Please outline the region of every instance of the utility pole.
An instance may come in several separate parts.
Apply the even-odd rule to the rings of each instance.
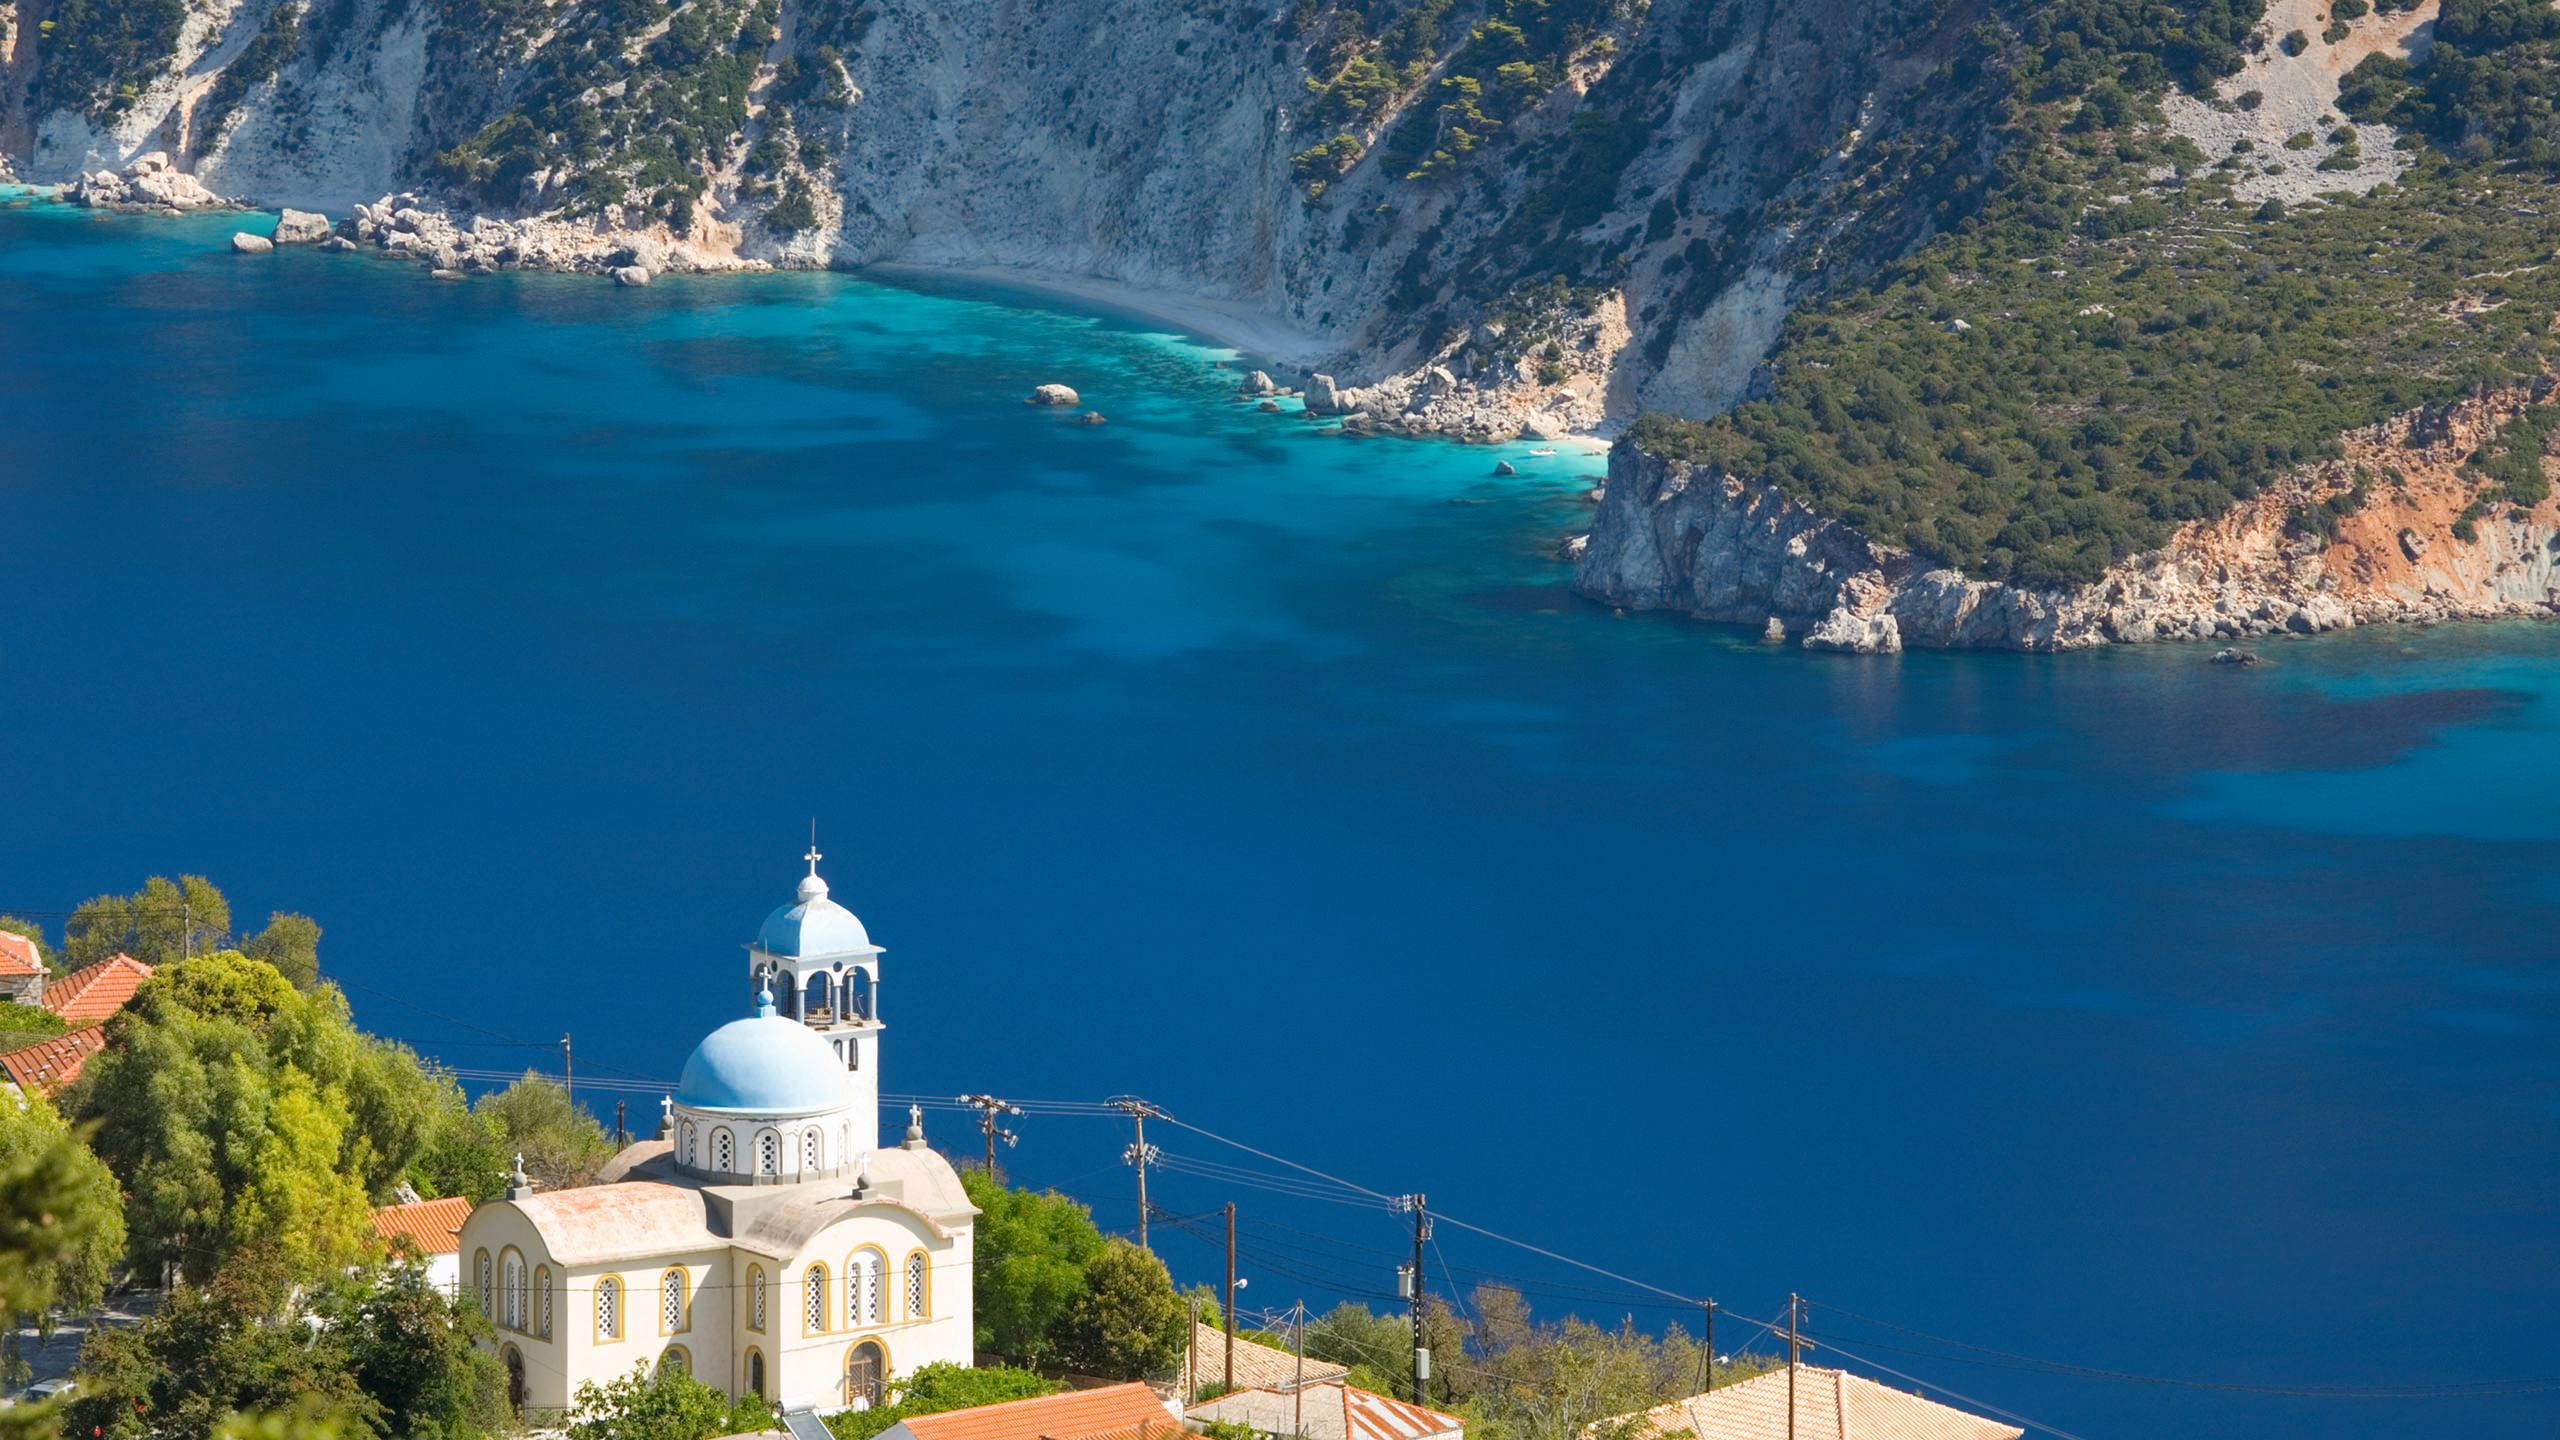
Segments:
[[[1236,1320],[1235,1300],[1236,1278],[1236,1205],[1229,1201],[1224,1207],[1225,1231],[1225,1276],[1224,1280],[1225,1342],[1223,1393],[1232,1393],[1234,1389],[1234,1363]]]
[[[1710,1298],[1703,1302],[1704,1318],[1704,1329],[1699,1368],[1699,1393],[1709,1393],[1713,1387],[1714,1342],[1713,1337],[1716,1303]]]
[[[1801,1346],[1799,1319],[1800,1297],[1792,1291],[1788,1298],[1787,1321],[1788,1367],[1788,1440],[1796,1440],[1796,1378]]]
[[[1144,1140],[1144,1120],[1150,1116],[1162,1114],[1142,1098],[1124,1095],[1107,1102],[1130,1115],[1135,1128],[1134,1142],[1124,1150],[1123,1161],[1135,1168],[1138,1218],[1137,1242],[1141,1249],[1151,1251],[1149,1240],[1149,1205],[1147,1195],[1147,1175],[1149,1167],[1159,1158],[1159,1152]]]
[[[995,1153],[998,1139],[1010,1148],[1018,1143],[1018,1135],[998,1125],[999,1115],[1019,1117],[1025,1114],[1018,1106],[988,1094],[974,1094],[957,1097],[957,1103],[974,1106],[981,1111],[980,1125],[985,1139],[985,1163],[987,1176],[992,1180],[996,1173]]]
[[[615,1102],[615,1136],[617,1147],[628,1145],[626,1108],[628,1102],[618,1098]]]
[[[1399,1207],[1409,1209],[1413,1217],[1413,1256],[1408,1294],[1410,1306],[1413,1358],[1413,1401],[1418,1405],[1426,1403],[1426,1387],[1430,1372],[1430,1352],[1425,1341],[1425,1285],[1424,1246],[1431,1233],[1424,1194],[1414,1193],[1399,1198]]]
[[[1197,1333],[1200,1326],[1200,1301],[1195,1293],[1189,1304],[1190,1329],[1186,1332],[1184,1376],[1186,1390],[1185,1410],[1199,1403],[1200,1383],[1198,1373],[1200,1358],[1197,1353]]]
[[[564,1073],[564,1091],[567,1099],[574,1105],[574,1075],[571,1040],[570,1034],[565,1030],[560,1042],[563,1051]]]
[[[1296,1362],[1292,1388],[1293,1404],[1293,1440],[1302,1440],[1305,1434],[1303,1422],[1304,1353],[1303,1338],[1306,1310],[1305,1302],[1301,1298],[1293,1308],[1293,1352]]]

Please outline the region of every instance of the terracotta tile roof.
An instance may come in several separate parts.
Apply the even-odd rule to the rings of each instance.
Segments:
[[[1242,1389],[1192,1407],[1186,1413],[1193,1419],[1232,1422],[1271,1435],[1304,1435],[1307,1440],[1422,1440],[1426,1437],[1456,1437],[1463,1433],[1463,1421],[1458,1417],[1339,1382],[1330,1382],[1290,1392],[1266,1388]]]
[[[1795,1434],[1799,1440],[2019,1440],[2024,1431],[1835,1369],[1801,1365],[1795,1374]],[[1787,1372],[1780,1369],[1644,1412],[1631,1440],[1644,1440],[1686,1430],[1698,1440],[1785,1440],[1789,1433]]]
[[[1235,1387],[1286,1390],[1299,1383],[1299,1362],[1289,1351],[1237,1335],[1235,1346]],[[1226,1384],[1225,1357],[1226,1332],[1203,1322],[1194,1326],[1191,1346],[1187,1348],[1174,1386],[1177,1395],[1187,1398],[1212,1385]],[[1347,1380],[1348,1369],[1341,1365],[1309,1358],[1304,1363],[1303,1382],[1309,1385]],[[1197,1384],[1190,1370],[1195,1356],[1199,1372]]]
[[[78,1077],[86,1059],[104,1048],[105,1041],[102,1027],[89,1026],[0,1055],[0,1072],[22,1089],[49,1096]]]
[[[1167,1408],[1144,1383],[1132,1382],[1093,1389],[909,1418],[901,1424],[916,1440],[1087,1440],[1091,1437],[1153,1433],[1158,1427],[1172,1424]]]
[[[459,1252],[458,1231],[474,1206],[468,1197],[449,1197],[380,1207],[371,1212],[372,1224],[387,1247],[400,1238],[410,1241],[424,1257]]]
[[[124,1006],[152,973],[152,967],[121,953],[73,972],[47,984],[42,999],[43,1007],[75,1026],[102,1022]]]
[[[655,1181],[627,1180],[616,1183],[537,1193],[523,1199],[492,1201],[492,1208],[513,1207],[534,1226],[555,1261],[572,1265],[726,1248],[734,1241],[710,1229],[706,1200],[698,1189]]]
[[[32,974],[41,975],[47,973],[35,943],[30,939],[12,932],[0,931],[0,977],[18,977]]]

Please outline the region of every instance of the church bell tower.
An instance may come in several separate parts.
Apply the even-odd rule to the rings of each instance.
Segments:
[[[829,897],[829,886],[816,870],[822,854],[813,845],[805,857],[810,870],[798,883],[795,901],[770,914],[749,950],[751,992],[770,987],[778,1015],[801,1022],[828,1042],[861,1096],[854,1150],[874,1149],[877,1143],[879,1014],[879,946],[872,944],[860,919]]]

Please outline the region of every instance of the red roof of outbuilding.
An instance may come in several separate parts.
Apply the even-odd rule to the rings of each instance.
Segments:
[[[1171,1417],[1164,1403],[1143,1383],[1134,1382],[908,1418],[902,1424],[918,1440],[1082,1440],[1086,1437],[1151,1432],[1158,1426],[1171,1426]]]
[[[87,1058],[105,1047],[103,1028],[92,1025],[0,1055],[0,1071],[22,1089],[49,1096],[77,1078]]]
[[[0,977],[13,977],[46,973],[38,948],[30,938],[12,932],[0,931]]]
[[[459,1252],[458,1231],[474,1206],[468,1197],[458,1196],[378,1207],[371,1214],[372,1223],[386,1247],[403,1238],[411,1242],[425,1257]]]
[[[54,980],[43,989],[42,1006],[75,1027],[103,1021],[123,1007],[153,972],[152,967],[121,953]]]

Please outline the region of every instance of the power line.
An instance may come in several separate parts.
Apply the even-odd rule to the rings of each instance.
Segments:
[[[2050,1434],[2062,1440],[2087,1440],[2073,1432],[2036,1421],[2017,1413],[1919,1378],[1846,1351],[1833,1342],[1825,1342],[1834,1354],[1926,1389],[1936,1391],[1953,1399],[2027,1428]]]
[[[1826,1304],[1825,1312],[1923,1340],[2012,1362],[2012,1367],[2080,1378],[2221,1392],[2332,1399],[2414,1399],[2533,1394],[2560,1389],[2560,1378],[2525,1378],[2430,1385],[2375,1386],[2278,1385],[2203,1380],[2120,1371],[2035,1357],[1936,1335]],[[1962,1360],[1951,1356],[1931,1356],[1935,1358]]]

